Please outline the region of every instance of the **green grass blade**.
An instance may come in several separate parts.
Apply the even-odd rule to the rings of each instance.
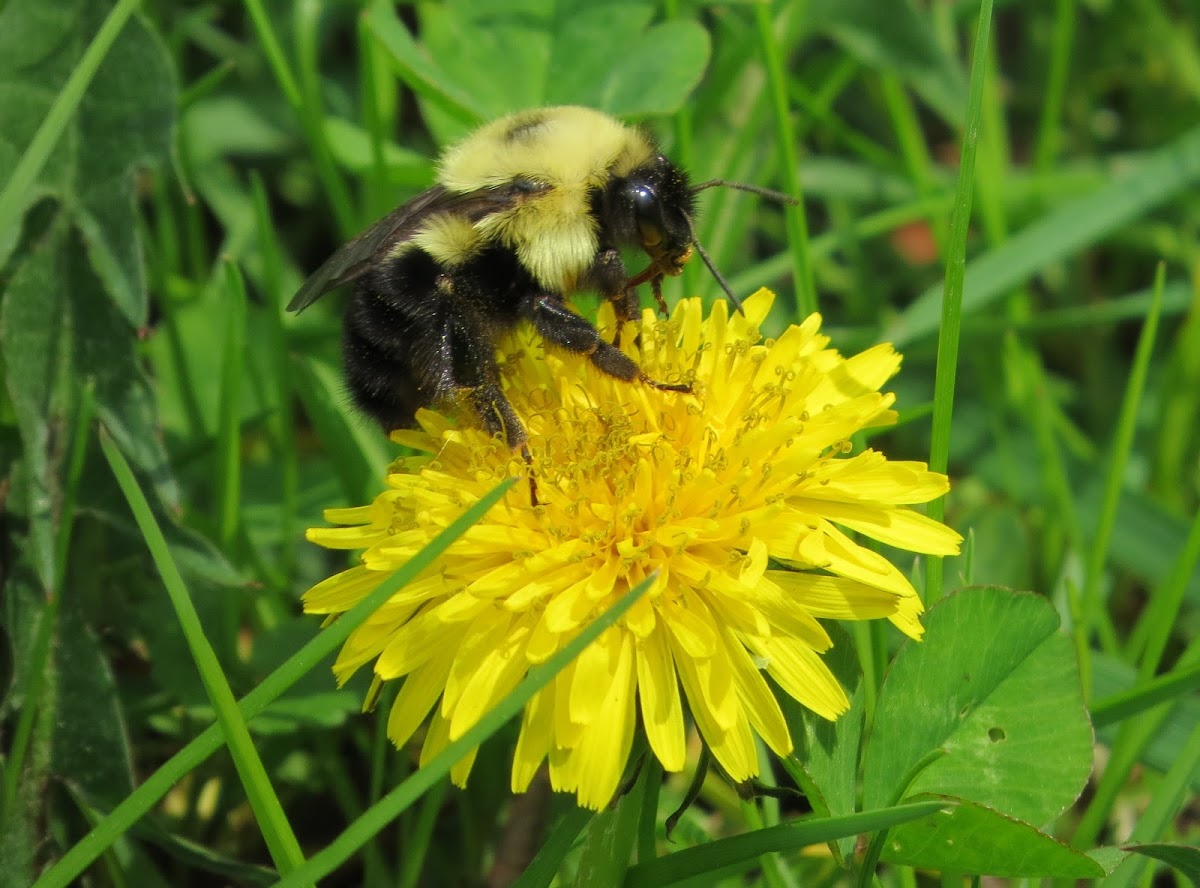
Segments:
[[[946,808],[948,803],[937,801],[926,801],[850,815],[783,824],[728,838],[715,840],[703,845],[676,852],[629,868],[624,888],[657,888],[700,876],[712,876],[728,867],[754,866],[761,855],[827,843],[844,837],[886,829],[926,816]]]
[[[932,471],[943,473],[947,471],[964,291],[966,244],[971,217],[971,207],[974,190],[974,167],[979,134],[984,86],[989,49],[992,7],[992,0],[984,0],[981,6],[970,74],[969,94],[954,207],[951,218],[936,367],[930,461]],[[932,604],[941,598],[943,584],[943,560],[932,556],[927,563],[926,604]],[[945,498],[929,503],[928,515],[938,521],[944,520]]]
[[[427,568],[456,540],[502,498],[515,481],[508,478],[475,503],[408,562],[383,582],[379,587],[305,645],[237,704],[247,720],[253,718],[341,645],[357,627],[385,602]],[[151,775],[86,836],[69,850],[36,881],[34,888],[66,888],[74,882],[87,866],[115,842],[183,777],[220,747],[222,740],[221,726],[213,724]]]
[[[221,669],[214,650],[205,635],[197,613],[160,528],[128,464],[107,433],[102,430],[100,438],[102,449],[131,508],[139,528],[153,557],[178,618],[190,651],[215,712],[235,765],[273,861],[281,871],[291,871],[303,861],[303,854],[259,756],[232,691]]]
[[[522,874],[513,884],[513,888],[549,888],[563,860],[572,847],[577,837],[594,817],[595,813],[585,809],[576,807],[571,809],[561,818],[548,839]]]
[[[1184,668],[1178,668],[1123,693],[1107,698],[1091,707],[1091,719],[1096,729],[1131,718],[1141,712],[1163,703],[1181,699],[1200,686],[1200,663]]]
[[[326,847],[312,857],[300,868],[289,874],[278,883],[279,888],[294,888],[326,877],[410,806],[433,785],[445,777],[458,760],[489,737],[522,709],[526,703],[608,627],[613,625],[655,581],[656,575],[648,578],[625,595],[567,645],[543,664],[530,670],[525,680],[469,730],[369,809]]]
[[[1062,128],[1062,113],[1068,81],[1071,53],[1074,41],[1075,21],[1077,0],[1055,0],[1054,22],[1052,35],[1050,60],[1047,68],[1046,83],[1034,154],[1034,167],[1041,172],[1048,172],[1057,158]]]
[[[1011,236],[1003,245],[970,262],[964,282],[963,311],[968,314],[978,312],[1050,264],[1069,257],[1200,183],[1200,125],[1148,155],[1131,171],[1086,196],[1069,201]],[[938,330],[941,288],[936,285],[921,295],[889,328],[884,337],[901,348]]]
[[[1188,536],[1167,580],[1155,591],[1141,620],[1148,626],[1146,647],[1139,666],[1139,677],[1143,680],[1148,680],[1156,673],[1182,607],[1189,581],[1200,559],[1200,510],[1193,516]]]
[[[808,235],[795,134],[788,104],[787,77],[784,71],[780,48],[774,36],[774,22],[770,3],[763,2],[755,5],[755,14],[760,46],[763,56],[774,115],[778,149],[786,193],[800,201],[800,205],[784,207],[793,279],[797,317],[801,320],[817,310],[817,300],[812,268],[808,251]]]
[[[243,383],[246,347],[246,291],[241,272],[234,261],[225,261],[225,292],[227,299],[227,321],[222,363],[216,454],[217,463],[216,480],[218,511],[218,538],[224,551],[230,552],[238,533],[241,502],[241,391]]]
[[[1197,726],[1184,748],[1184,754],[1180,755],[1160,783],[1156,785],[1150,802],[1140,815],[1127,841],[1131,843],[1142,843],[1160,840],[1180,815],[1182,804],[1191,790],[1192,781],[1200,770],[1200,726]],[[1102,888],[1127,888],[1137,883],[1148,862],[1146,856],[1132,855],[1124,860],[1111,875],[1101,883]]]
[[[468,96],[458,92],[443,79],[429,75],[430,61],[422,56],[422,51],[398,17],[391,3],[374,0],[364,15],[367,26],[387,53],[399,77],[414,93],[436,104],[465,123],[476,125],[490,116]]]
[[[121,0],[113,8],[88,46],[16,165],[11,175],[0,191],[0,243],[8,242],[22,212],[22,204],[76,110],[95,74],[129,17],[140,4],[140,0]]]
[[[1102,579],[1127,465],[1132,447],[1138,413],[1156,338],[1161,306],[1162,291],[1165,278],[1165,267],[1160,263],[1156,276],[1153,301],[1139,338],[1129,379],[1118,418],[1097,527],[1088,553],[1083,594],[1084,618],[1090,627],[1096,627],[1100,620],[1099,612],[1104,606],[1101,597]],[[1084,669],[1085,689],[1090,688],[1089,671]]]
[[[246,0],[246,6],[269,65],[280,89],[301,124],[310,147],[315,168],[343,237],[348,239],[358,231],[358,225],[347,186],[335,166],[324,130],[322,106],[318,99],[307,93],[288,61],[268,15],[260,0]],[[317,76],[310,66],[315,66],[315,58],[305,58],[305,79]],[[302,12],[298,30],[314,27]],[[309,9],[310,16],[316,12]]]
[[[251,188],[262,266],[262,278],[267,297],[266,313],[269,336],[267,345],[271,358],[278,407],[269,424],[280,468],[281,484],[279,533],[284,543],[279,554],[279,570],[285,584],[290,581],[295,549],[291,542],[297,538],[296,521],[299,496],[299,470],[296,440],[296,424],[292,407],[293,389],[291,366],[284,323],[285,305],[281,251],[272,222],[268,196],[260,175],[251,177]]]

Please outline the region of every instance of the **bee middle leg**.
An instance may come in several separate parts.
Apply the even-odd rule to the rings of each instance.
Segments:
[[[536,507],[539,503],[527,433],[523,424],[497,382],[497,372],[494,359],[488,356],[488,341],[467,318],[450,318],[445,326],[454,383],[464,392],[466,400],[484,431],[493,436],[502,436],[511,452],[520,450],[528,469],[531,503]]]
[[[545,341],[571,352],[586,356],[596,368],[613,377],[629,382],[638,381],[661,390],[689,393],[693,390],[690,384],[661,382],[648,377],[634,361],[615,346],[605,341],[591,323],[571,310],[556,296],[542,295],[535,298],[532,308],[532,319],[534,326]]]

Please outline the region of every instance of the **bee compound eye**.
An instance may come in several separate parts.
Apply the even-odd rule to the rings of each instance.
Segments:
[[[632,186],[631,191],[631,196],[635,211],[640,215],[649,215],[653,210],[657,203],[657,196],[653,188],[647,185],[640,184]]]

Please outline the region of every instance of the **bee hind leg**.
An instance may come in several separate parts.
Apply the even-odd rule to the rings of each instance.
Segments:
[[[535,506],[539,504],[536,481],[533,469],[533,460],[526,431],[511,404],[495,382],[487,382],[466,389],[466,397],[482,428],[492,436],[502,436],[511,451],[520,451],[528,470],[531,504]]]

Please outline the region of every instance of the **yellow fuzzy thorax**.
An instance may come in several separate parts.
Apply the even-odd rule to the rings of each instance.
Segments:
[[[568,294],[574,290],[579,277],[593,261],[598,248],[596,222],[590,213],[590,192],[605,185],[613,176],[624,176],[653,157],[655,148],[643,134],[600,112],[576,105],[522,111],[489,123],[446,152],[439,166],[438,182],[451,191],[463,193],[504,186],[521,177],[550,187],[546,191],[510,210],[488,216],[467,230],[460,225],[450,230],[431,230],[418,238],[420,245],[440,260],[452,263],[465,260],[483,242],[496,240],[515,250],[522,264],[549,290]]]

